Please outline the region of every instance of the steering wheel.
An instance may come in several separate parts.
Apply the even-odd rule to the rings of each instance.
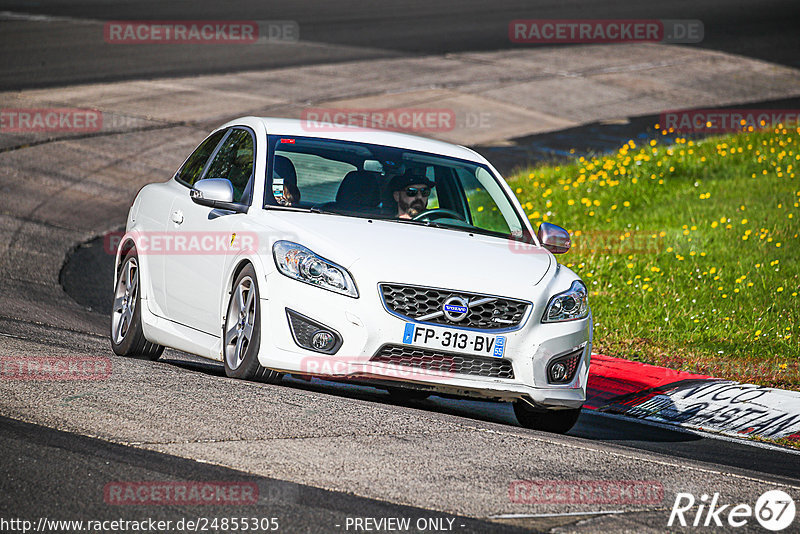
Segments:
[[[422,212],[411,219],[416,221],[421,220],[433,221],[444,218],[452,218],[467,222],[464,216],[452,210],[440,208],[434,209]]]

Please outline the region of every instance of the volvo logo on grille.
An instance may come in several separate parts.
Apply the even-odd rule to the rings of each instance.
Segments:
[[[450,321],[455,322],[459,322],[466,318],[469,312],[468,301],[461,297],[453,296],[446,299],[442,307],[442,311],[445,317]]]

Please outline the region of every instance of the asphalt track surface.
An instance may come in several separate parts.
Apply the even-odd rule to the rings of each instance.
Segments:
[[[140,521],[146,518],[160,521],[218,517],[277,518],[280,532],[310,533],[341,530],[338,526],[346,524],[347,517],[405,517],[415,522],[421,518],[449,518],[463,533],[500,532],[525,532],[522,528],[444,514],[435,514],[428,510],[393,504],[247,474],[229,469],[148,451],[134,449],[83,436],[79,436],[0,417],[0,442],[6,461],[0,488],[4,498],[0,504],[0,518],[47,518],[55,520],[125,520]],[[109,506],[104,499],[104,487],[109,480],[208,481],[254,484],[259,488],[257,504],[237,505],[183,505],[179,506],[119,505]]]
[[[547,476],[549,461],[558,467],[570,463],[574,449],[596,460],[601,452],[618,459],[616,478],[647,477],[643,463],[663,464],[665,472],[689,469],[678,481],[699,491],[704,477],[729,489],[752,484],[742,495],[756,495],[766,487],[800,486],[800,457],[796,453],[585,412],[568,436],[558,437],[518,428],[508,405],[434,397],[420,402],[396,403],[380,390],[365,386],[287,378],[278,386],[254,385],[225,379],[221,366],[170,350],[159,363],[131,362],[114,357],[102,335],[107,319],[111,259],[97,239],[87,239],[65,259],[51,254],[77,231],[88,238],[124,221],[124,206],[137,188],[121,179],[111,185],[81,184],[83,196],[64,198],[80,204],[82,211],[62,206],[43,215],[33,208],[47,205],[46,198],[21,207],[5,206],[0,216],[16,218],[27,230],[0,225],[0,234],[10,245],[29,238],[33,256],[13,258],[31,271],[19,284],[0,285],[12,307],[0,314],[0,341],[7,354],[48,353],[110,357],[116,371],[132,383],[152,381],[163,388],[157,404],[141,405],[130,398],[120,398],[120,408],[81,403],[89,397],[50,394],[2,389],[8,403],[31,403],[28,414],[42,413],[40,425],[0,417],[3,479],[0,483],[0,517],[76,519],[221,517],[233,515],[230,510],[212,507],[113,507],[102,501],[102,487],[111,480],[242,480],[258,483],[263,499],[256,505],[235,510],[237,516],[279,516],[286,532],[339,532],[346,517],[452,517],[463,532],[547,530],[594,519],[583,531],[663,530],[667,512],[656,509],[630,523],[599,513],[559,517],[499,518],[466,509],[464,516],[439,513],[435,497],[421,507],[392,504],[388,498],[364,498],[371,488],[319,489],[331,486],[329,473],[307,477],[309,484],[279,480],[284,465],[275,468],[276,479],[262,474],[271,471],[255,460],[237,469],[186,459],[209,454],[201,439],[183,435],[207,420],[226,428],[225,399],[258,398],[269,404],[286,403],[286,417],[295,417],[293,401],[302,396],[310,421],[294,419],[295,426],[348,425],[364,429],[372,422],[362,418],[371,411],[402,422],[405,431],[379,431],[359,443],[372,454],[415,446],[414,428],[430,433],[430,449],[441,446],[434,436],[442,428],[456,447],[469,445],[451,426],[469,427],[465,436],[502,436],[492,446],[521,442],[541,450],[541,466],[520,465],[518,477]],[[628,1],[604,8],[588,2],[540,4],[525,2],[462,2],[457,5],[428,1],[386,5],[281,3],[85,3],[78,2],[0,3],[1,10],[49,15],[41,20],[6,18],[0,22],[1,88],[16,89],[91,81],[196,74],[379,57],[507,48],[507,22],[515,18],[660,18],[703,19],[706,35],[705,46],[798,67],[797,8],[790,2],[675,2],[655,8]],[[97,55],[97,24],[85,19],[297,19],[307,46],[287,54],[238,51],[236,47],[149,51],[136,48]],[[5,176],[19,175],[38,181],[15,200],[24,204],[50,179],[69,182],[81,156],[72,152],[106,151],[114,156],[107,166],[122,165],[140,155],[127,144],[110,139],[96,149],[88,142],[58,142],[39,148],[28,162],[12,155],[4,165]],[[402,495],[441,489],[441,502],[461,502],[449,495],[466,474],[430,468],[432,474],[453,476],[428,481],[428,488],[413,479],[397,480]],[[147,431],[146,418],[174,417],[175,443],[165,439],[142,443],[128,436]],[[126,434],[123,421],[116,428],[124,444],[112,443],[114,436],[86,437],[86,428],[112,414],[134,427]],[[529,145],[564,150],[577,139],[586,139],[586,129],[531,139]],[[560,479],[598,477],[599,467],[574,463],[559,474]],[[591,135],[612,145],[631,132],[598,125]],[[87,422],[71,426],[63,417],[71,403]],[[368,459],[349,458],[342,450],[342,466],[373,467]],[[235,449],[217,460],[232,466],[246,449]],[[469,463],[491,478],[491,463],[482,458]],[[295,471],[314,466],[315,457],[299,457]],[[505,450],[478,448],[469,452],[503,454]],[[192,398],[196,404],[181,407],[179,395]],[[259,446],[259,440],[244,436],[242,445]],[[410,500],[383,489],[393,502]],[[199,423],[185,414],[196,409]],[[605,148],[589,142],[585,149]],[[52,292],[66,289],[63,298]],[[476,501],[474,510],[487,509]]]
[[[227,2],[193,1],[162,2],[158,1],[5,1],[0,2],[0,17],[0,89],[15,89],[89,82],[227,72],[364,59],[472,51],[488,51],[528,46],[509,43],[508,22],[517,19],[690,19],[703,21],[705,32],[700,46],[795,67],[800,66],[800,7],[794,0],[729,0],[650,2],[623,0],[618,2],[517,0],[463,0],[458,2],[439,0],[403,0],[387,2],[258,1],[250,0]],[[187,20],[292,20],[300,26],[300,44],[289,46],[278,44],[258,46],[186,45],[165,48],[155,45],[107,45],[103,39],[103,22],[110,20]]]

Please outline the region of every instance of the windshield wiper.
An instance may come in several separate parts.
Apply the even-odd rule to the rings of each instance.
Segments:
[[[435,222],[427,220],[419,220],[399,218],[388,218],[383,220],[385,220],[393,222],[397,222],[407,224],[412,224],[422,226],[434,227],[439,228],[445,228],[447,227]]]
[[[338,211],[333,210],[326,208],[321,208],[317,206],[312,206],[314,207],[309,208],[309,212],[314,213],[325,214],[329,214],[344,215],[346,215]]]
[[[474,226],[467,226],[429,221],[406,219],[385,219],[392,221],[444,229],[460,231],[466,233],[482,235],[492,237],[508,239],[508,235]]]

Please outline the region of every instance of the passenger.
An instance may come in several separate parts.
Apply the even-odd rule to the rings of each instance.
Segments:
[[[273,174],[273,183],[276,187],[272,190],[276,199],[280,204],[289,206],[298,204],[301,199],[300,191],[297,185],[297,175],[293,164],[287,157],[278,155],[275,158]],[[282,182],[277,181],[282,179]]]

